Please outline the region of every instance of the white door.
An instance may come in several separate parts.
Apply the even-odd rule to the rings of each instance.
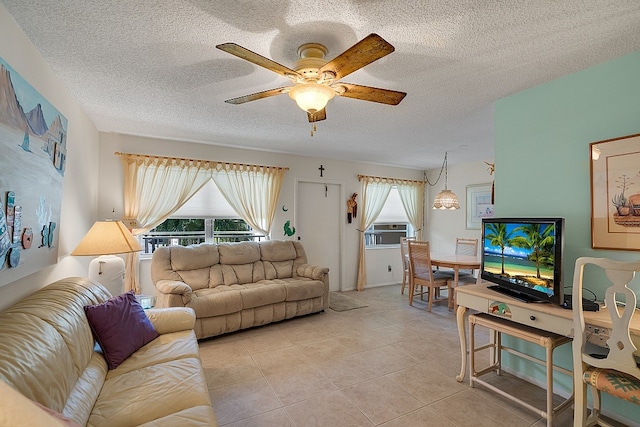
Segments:
[[[295,228],[297,239],[303,244],[309,262],[314,265],[325,266],[330,269],[329,275],[330,291],[337,291],[341,289],[340,255],[340,234],[341,206],[341,184],[329,184],[314,182],[298,182],[297,197],[296,220]]]

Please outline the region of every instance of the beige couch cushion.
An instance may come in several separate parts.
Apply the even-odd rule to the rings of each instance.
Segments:
[[[210,267],[197,269],[176,271],[180,278],[180,280],[189,285],[193,291],[204,288],[208,288],[210,284]]]
[[[209,267],[220,262],[220,257],[218,251],[218,246],[205,244],[206,245],[197,245],[184,247],[182,246],[173,246],[169,247],[171,264],[172,268],[177,271],[201,269]]]
[[[324,294],[324,286],[323,282],[317,280],[303,279],[299,279],[288,282],[285,286],[286,292],[286,301],[299,301],[319,297]]]
[[[185,358],[150,366],[110,378],[105,381],[99,399],[96,403],[87,425],[93,427],[108,427],[121,425],[136,426],[193,407],[210,405],[208,389],[199,359],[191,358]]]
[[[76,278],[66,278],[48,286],[45,291],[37,292],[8,308],[0,314],[0,380],[4,380],[29,399],[36,401],[57,412],[62,412],[69,396],[73,393],[81,394],[90,406],[97,397],[95,389],[85,388],[79,380],[90,365],[94,354],[94,340],[83,309],[84,305],[97,304],[111,297],[107,291],[86,279]]]
[[[286,292],[284,284],[278,283],[261,282],[244,285],[240,291],[243,309],[247,309],[267,305],[283,302],[286,297]]]
[[[245,264],[234,264],[230,265],[222,264],[222,268],[224,284],[228,286],[238,284],[253,283],[254,281],[261,280],[264,278],[264,270],[261,262],[257,261],[257,262]],[[257,277],[257,280],[253,279]]]
[[[22,426],[26,427],[35,426],[60,427],[69,426],[65,422],[51,415],[8,385],[0,380],[0,426]]]
[[[241,285],[228,286],[221,285],[211,289],[202,289],[193,293],[190,306],[195,311],[197,318],[216,316],[238,312],[242,310],[242,298],[240,293]]]
[[[162,335],[138,350],[115,369],[108,371],[106,378],[109,379],[129,372],[138,370],[146,367],[184,358],[195,358],[199,357],[199,353],[197,341],[193,330],[187,330]]]
[[[296,259],[298,255],[292,241],[286,241],[273,240],[269,241],[261,242],[260,247],[261,259],[264,261],[290,261]]]
[[[220,256],[219,263],[225,265],[248,264],[260,261],[260,247],[258,242],[240,242],[238,243],[222,243],[218,245],[218,249]]]

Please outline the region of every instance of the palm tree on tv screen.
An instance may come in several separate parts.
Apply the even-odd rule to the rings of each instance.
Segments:
[[[528,224],[517,227],[514,231],[519,231],[524,234],[513,238],[513,245],[517,247],[532,250],[527,259],[535,262],[536,266],[536,278],[541,278],[540,271],[540,265],[553,265],[554,255],[552,251],[555,239],[554,234],[554,226],[542,224]]]
[[[500,247],[501,251],[501,274],[504,275],[505,274],[504,265],[504,251],[505,247],[511,246],[513,237],[513,231],[508,231],[505,223],[488,223],[486,226],[485,235],[485,239],[489,240],[489,244],[492,246],[496,246]]]

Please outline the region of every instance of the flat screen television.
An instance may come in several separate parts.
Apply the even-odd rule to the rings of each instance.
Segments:
[[[563,301],[563,270],[562,266],[564,222],[564,218],[483,218],[482,223],[482,257],[480,274],[482,279],[495,283],[490,288],[527,302],[548,302],[561,305]]]

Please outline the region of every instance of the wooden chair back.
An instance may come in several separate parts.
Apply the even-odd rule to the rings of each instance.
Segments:
[[[478,239],[460,238],[456,238],[456,246],[455,253],[460,255],[464,255],[477,256],[478,246]],[[458,274],[474,275],[474,270],[472,269],[460,269]]]
[[[575,404],[574,421],[575,426],[593,425],[597,421],[600,414],[600,392],[603,391],[625,400],[636,403],[640,402],[640,370],[636,356],[640,355],[630,336],[630,325],[636,310],[636,294],[627,286],[633,279],[636,271],[640,271],[640,261],[624,262],[601,258],[584,257],[576,259],[572,291],[572,301],[574,326],[573,355]],[[611,284],[605,292],[605,310],[613,326],[606,341],[608,349],[597,356],[593,355],[593,348],[587,349],[588,337],[594,333],[585,326],[584,312],[582,306],[584,273],[586,266],[590,266],[587,271],[594,273],[601,270]],[[595,406],[587,418],[587,385],[591,390]],[[620,384],[628,385],[623,388]],[[620,302],[624,296],[624,303]]]
[[[409,267],[408,248],[408,244],[407,242],[411,240],[415,241],[417,239],[414,237],[400,237],[400,247],[403,271],[401,290],[401,294],[404,294],[405,287],[408,283]]]
[[[423,241],[408,241],[409,267],[409,282],[410,286],[409,301],[411,306],[413,302],[413,296],[416,286],[427,287],[429,291],[428,307],[428,311],[431,311],[431,307],[436,295],[435,290],[444,287],[448,287],[448,299],[452,298],[452,293],[449,284],[450,275],[441,273],[433,270],[431,262],[429,242]]]

